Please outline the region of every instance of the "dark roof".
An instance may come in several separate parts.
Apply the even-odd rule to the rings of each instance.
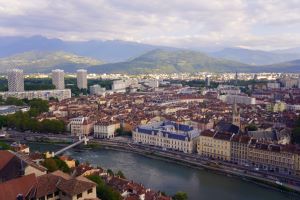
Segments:
[[[216,126],[216,130],[220,132],[226,132],[238,134],[239,132],[239,127],[235,125],[231,124],[233,123],[229,123],[222,121],[220,121]]]
[[[34,173],[29,175],[25,176],[8,181],[1,184],[0,185],[0,199],[3,200],[16,200],[17,195],[22,194],[24,198],[29,199],[30,199],[34,197],[34,192],[36,187],[37,181]]]
[[[0,150],[0,170],[4,168],[9,161],[13,158],[14,158],[15,155],[8,151],[2,150]]]

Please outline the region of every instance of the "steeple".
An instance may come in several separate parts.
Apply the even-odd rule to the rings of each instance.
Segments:
[[[240,110],[237,105],[236,100],[234,97],[234,101],[232,111],[232,124],[236,125],[236,126],[240,127]]]
[[[235,86],[239,85],[238,84],[238,72],[236,70],[235,79]]]

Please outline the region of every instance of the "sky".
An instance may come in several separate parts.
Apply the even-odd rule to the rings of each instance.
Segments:
[[[269,50],[300,47],[300,0],[45,0],[44,0],[0,0],[0,36],[25,36],[40,35],[50,38],[57,38],[70,41],[105,40],[122,40],[184,48],[206,48],[241,47],[255,49]]]

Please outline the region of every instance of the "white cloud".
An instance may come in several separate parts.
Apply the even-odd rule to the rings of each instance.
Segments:
[[[39,34],[51,37],[57,37],[67,40],[114,39],[138,41],[154,44],[192,48],[209,47],[236,46],[243,46],[266,49],[300,46],[300,39],[296,36],[300,34],[300,0],[254,0],[250,1],[244,0],[233,0],[229,1],[217,0],[175,0],[171,1],[157,0],[148,1],[132,0],[47,0],[28,0],[24,1],[18,0],[0,0],[0,25],[1,35],[34,35]]]

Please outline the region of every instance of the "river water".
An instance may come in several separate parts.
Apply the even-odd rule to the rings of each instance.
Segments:
[[[183,191],[187,193],[190,200],[275,200],[290,200],[299,199],[299,198],[271,189],[254,184],[240,179],[212,173],[208,171],[195,169],[164,161],[149,158],[136,154],[104,149],[96,149],[92,150],[86,150],[82,152],[77,152],[73,150],[69,150],[65,153],[82,162],[86,161],[94,165],[112,169],[113,171],[122,170],[127,178],[143,184],[147,187],[157,190],[163,191],[170,195],[174,194],[178,191]],[[31,151],[37,150],[42,152],[46,150],[57,150],[61,148],[61,146],[49,144],[29,144]]]

